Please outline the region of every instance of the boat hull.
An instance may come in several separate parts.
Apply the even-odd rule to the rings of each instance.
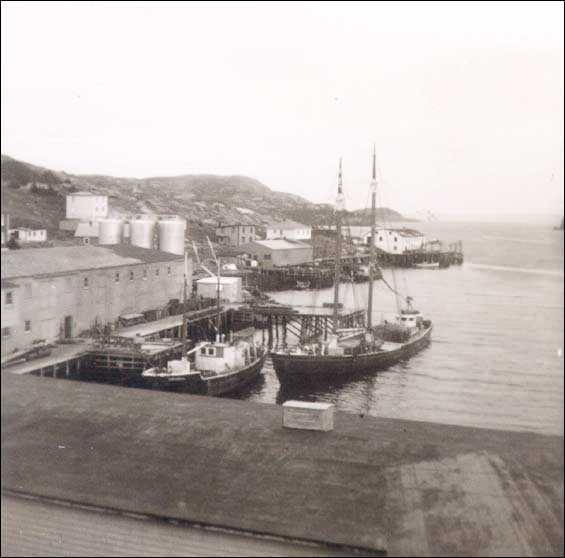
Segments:
[[[267,355],[265,354],[247,366],[231,373],[214,376],[204,377],[200,374],[191,374],[184,376],[164,376],[147,378],[146,383],[151,387],[155,389],[179,391],[195,394],[219,396],[238,391],[253,382],[259,377]]]
[[[331,356],[325,355],[297,355],[272,352],[271,357],[275,371],[281,385],[286,386],[308,383],[318,383],[338,378],[345,379],[356,375],[369,373],[384,369],[417,353],[429,344],[431,338],[432,324],[425,330],[397,348],[389,351],[378,351],[356,355]]]

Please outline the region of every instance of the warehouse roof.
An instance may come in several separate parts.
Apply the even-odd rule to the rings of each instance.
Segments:
[[[225,276],[220,276],[220,284],[236,284],[241,282],[241,277]],[[196,284],[217,284],[219,278],[215,277],[205,277],[198,280]]]
[[[66,246],[7,251],[1,253],[1,279],[7,279],[21,277],[56,275],[80,271],[115,267],[129,265],[157,263],[180,260],[183,256],[127,245],[97,246],[83,245],[81,246]]]
[[[87,196],[104,197],[108,197],[104,194],[100,194],[86,191],[80,191],[76,192],[73,192],[66,195],[71,196]]]
[[[20,286],[15,283],[3,279],[2,278],[0,287],[3,289],[14,288],[20,288],[18,287]]]
[[[292,241],[284,239],[275,239],[273,240],[257,240],[253,242],[244,246],[250,247],[254,244],[273,250],[287,250],[298,249],[311,248],[311,245],[307,243],[296,241]]]
[[[284,221],[268,223],[266,227],[270,228],[286,230],[303,229],[308,228],[312,228],[308,225],[303,224],[290,220],[284,220]]]

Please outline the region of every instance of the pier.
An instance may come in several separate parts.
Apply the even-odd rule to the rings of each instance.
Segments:
[[[274,346],[286,346],[288,334],[292,334],[301,343],[308,342],[320,336],[327,337],[328,333],[332,333],[334,326],[333,305],[329,304],[322,307],[308,306],[256,305],[253,309],[254,314],[263,318],[265,324],[268,337],[267,342],[270,349]],[[365,310],[345,311],[340,309],[337,328],[346,328],[365,327]]]
[[[348,555],[433,556],[500,555],[525,556],[563,556],[563,437],[482,429],[336,413],[333,432],[289,430],[282,427],[280,406],[24,376],[2,373],[2,478],[3,506],[9,497],[17,527],[6,533],[3,513],[2,550],[24,544],[49,549],[55,555],[71,541],[81,542],[90,536],[72,529],[82,513],[93,510],[117,530],[124,519],[132,518],[130,531],[144,538],[159,525],[178,527],[173,538],[161,537],[152,553],[187,555],[195,542],[193,526],[199,526],[203,536],[214,537],[205,555],[227,555],[221,538],[228,532],[244,538],[251,554],[266,540],[312,545],[312,556],[322,548]],[[69,516],[64,523],[45,522],[39,535],[36,523],[46,507],[64,504]],[[105,535],[93,541],[96,555],[111,555]],[[167,541],[176,546],[165,551]],[[182,531],[186,542],[177,541]]]
[[[4,364],[1,370],[19,375],[26,374],[53,377],[96,378],[105,373],[118,373],[125,378],[132,375],[137,376],[146,368],[165,365],[168,360],[180,357],[182,351],[181,332],[183,318],[181,314],[121,328],[97,338],[77,339],[72,343],[63,343],[50,346],[50,355],[11,364]],[[217,308],[209,306],[203,309],[187,312],[187,337],[193,342],[212,338],[216,333]],[[233,312],[230,307],[222,306],[220,310],[221,320],[231,328]]]

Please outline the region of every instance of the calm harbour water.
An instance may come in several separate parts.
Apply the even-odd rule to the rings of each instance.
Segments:
[[[239,397],[266,403],[281,403],[288,398],[335,403],[338,410],[378,416],[563,435],[564,371],[564,317],[563,232],[536,225],[445,223],[419,223],[415,226],[427,235],[446,241],[462,239],[466,260],[464,265],[438,270],[395,270],[397,289],[414,297],[414,305],[435,323],[431,346],[408,361],[372,375],[337,386],[312,389],[290,394],[282,393],[270,361],[263,368],[264,378]],[[272,293],[274,299],[283,303],[316,304],[332,300],[332,289],[319,291],[292,291]],[[381,282],[376,282],[375,318],[392,316],[396,307],[393,296]],[[361,307],[365,304],[368,284],[341,285],[342,298],[348,307]],[[393,272],[385,269],[386,280],[392,284]]]

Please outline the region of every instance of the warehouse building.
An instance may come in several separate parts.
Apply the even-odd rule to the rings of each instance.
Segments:
[[[235,277],[225,276],[220,278],[220,285],[219,289],[220,293],[220,300],[226,302],[235,303],[243,301],[242,281],[241,277]],[[206,277],[196,281],[197,295],[202,297],[215,299],[217,297],[218,289],[218,277]]]
[[[312,227],[290,220],[282,220],[284,221],[270,223],[266,225],[266,240],[280,239],[295,240],[304,240],[308,241],[311,240],[312,234]]]
[[[252,256],[262,268],[267,268],[294,265],[309,263],[313,262],[313,250],[312,245],[302,242],[283,239],[277,239],[273,240],[258,240],[249,244],[245,248],[246,252]]]
[[[41,339],[52,342],[75,337],[97,325],[115,324],[122,315],[164,308],[170,300],[182,298],[184,267],[184,256],[128,245],[119,244],[104,246],[71,246],[1,252],[2,303],[2,355],[24,348]],[[192,267],[189,259],[188,272],[191,281]]]

